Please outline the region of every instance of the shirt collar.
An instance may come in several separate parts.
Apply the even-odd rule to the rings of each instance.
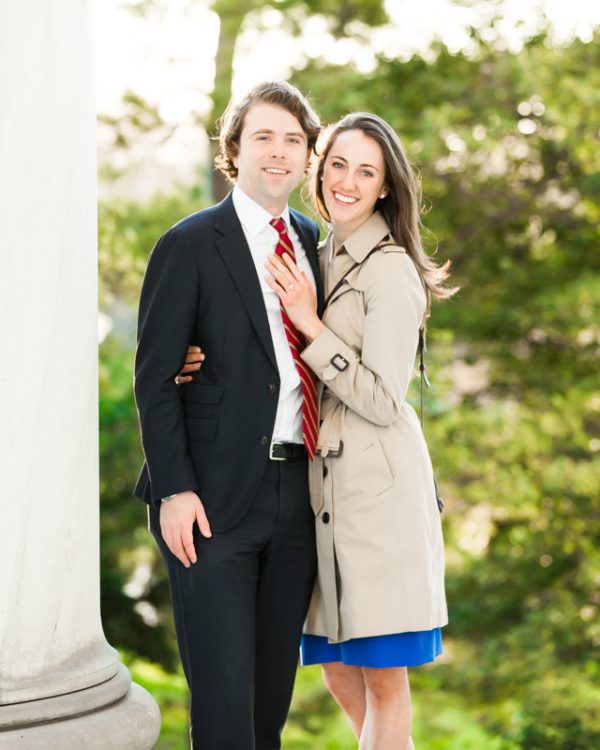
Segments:
[[[232,198],[235,210],[245,231],[251,236],[256,236],[265,228],[274,217],[253,199],[241,190],[237,184],[233,187]],[[280,216],[285,221],[288,232],[290,228],[290,213],[287,204]]]
[[[383,215],[379,212],[375,212],[349,236],[343,244],[343,247],[354,260],[359,263],[363,261],[369,252],[382,240],[390,233],[390,229]]]

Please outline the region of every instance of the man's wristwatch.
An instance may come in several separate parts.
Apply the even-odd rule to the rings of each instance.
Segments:
[[[163,498],[161,498],[161,502],[164,503],[171,501],[172,499],[176,497],[176,494],[171,494],[173,495],[169,495]]]

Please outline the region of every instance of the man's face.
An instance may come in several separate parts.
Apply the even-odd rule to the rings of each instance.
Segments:
[[[279,215],[283,210],[291,193],[301,183],[309,158],[307,137],[296,117],[286,110],[278,106],[264,103],[257,103],[250,107],[245,117],[240,139],[238,154],[232,161],[238,170],[237,184],[245,193],[273,215]]]

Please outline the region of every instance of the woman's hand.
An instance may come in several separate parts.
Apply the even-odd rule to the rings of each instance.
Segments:
[[[291,321],[309,342],[315,339],[325,327],[318,317],[316,312],[317,304],[315,291],[306,276],[288,254],[284,253],[281,258],[275,254],[270,255],[265,265],[272,276],[265,276],[267,282],[279,297]]]
[[[177,385],[181,385],[192,381],[193,380],[192,376],[185,375],[185,373],[194,372],[199,370],[205,358],[205,355],[199,346],[189,346],[187,350],[186,358],[183,366],[179,373],[175,376],[174,380]]]

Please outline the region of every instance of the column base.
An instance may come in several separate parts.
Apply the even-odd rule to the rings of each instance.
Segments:
[[[71,718],[26,727],[0,731],[0,750],[152,750],[159,736],[161,723],[158,706],[150,694],[134,682],[124,697],[117,702],[100,710]]]

